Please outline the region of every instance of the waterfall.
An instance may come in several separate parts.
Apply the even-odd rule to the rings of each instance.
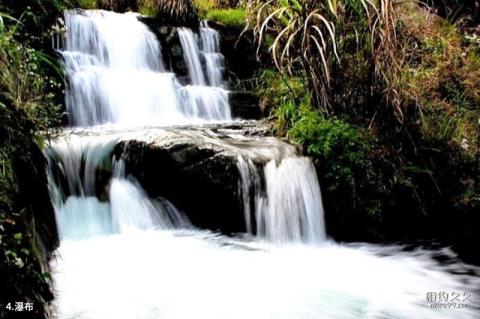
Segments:
[[[201,58],[200,53],[197,37],[190,28],[179,28],[178,33],[182,47],[185,60],[188,68],[190,80],[193,85],[202,86],[206,86],[206,82],[201,62]]]
[[[179,28],[178,33],[187,67],[190,80],[190,84],[183,88],[182,93],[182,104],[186,113],[192,116],[209,117],[219,117],[231,120],[231,116],[228,99],[228,92],[225,88],[223,77],[223,56],[220,52],[220,44],[218,32],[210,28],[206,21],[202,21],[200,29],[200,35],[194,33],[191,29],[185,28]],[[214,112],[214,114],[206,114],[209,112]]]
[[[80,138],[72,137],[68,139],[54,142],[47,151],[49,188],[61,240],[74,240],[85,239],[102,235],[121,233],[131,229],[145,230],[150,229],[164,229],[190,226],[186,217],[182,214],[167,200],[163,198],[150,199],[134,177],[125,174],[123,160],[116,160],[112,153],[120,138],[115,136],[106,138],[95,136],[96,137]]]
[[[160,45],[154,34],[142,23],[138,20],[138,15],[133,13],[120,14],[101,10],[69,11],[65,13],[66,33],[63,40],[55,43],[65,43],[57,48],[62,55],[67,77],[66,105],[71,124],[85,127],[99,124],[110,123],[126,125],[166,125],[191,123],[201,120],[227,121],[231,119],[228,92],[220,87],[203,87],[205,81],[198,83],[202,89],[181,86],[174,74],[165,70]],[[198,70],[200,76],[204,77],[202,70]]]
[[[198,33],[186,28],[179,28],[178,33],[190,79],[188,85],[182,86],[175,75],[167,70],[162,60],[162,48],[152,32],[132,13],[121,14],[99,10],[65,12],[66,34],[54,41],[60,53],[67,76],[66,105],[73,128],[65,130],[54,137],[46,150],[48,185],[60,237],[60,246],[51,262],[55,296],[52,309],[58,319],[112,318],[173,319],[186,318],[209,319],[312,319],[453,318],[472,319],[478,317],[476,306],[459,309],[433,309],[424,301],[427,292],[472,292],[480,286],[477,269],[463,264],[448,249],[441,257],[453,262],[443,266],[434,259],[439,254],[420,249],[406,252],[403,247],[360,244],[337,244],[327,239],[320,188],[314,167],[310,159],[300,156],[296,147],[275,137],[266,137],[243,121],[232,123],[218,33],[202,21]],[[212,195],[212,205],[229,191],[234,206],[237,194],[239,207],[243,205],[243,213],[248,234],[226,235],[195,227],[186,216],[190,212],[177,209],[178,199],[153,195],[150,182],[168,189],[174,183],[183,183],[173,188],[185,202],[200,198],[181,188],[195,178],[217,183],[215,173],[224,168],[229,172],[227,192]],[[129,166],[131,157],[161,173],[142,185],[148,170],[137,172]],[[135,142],[158,151],[153,158],[136,157],[136,148],[128,149]],[[236,206],[221,212],[226,216],[240,210]],[[185,173],[178,181],[172,178],[177,169]],[[198,175],[192,167],[201,162]]]
[[[301,157],[291,157],[283,159],[278,165],[276,160],[269,161],[264,167],[262,173],[252,161],[239,157],[237,164],[240,174],[240,186],[242,197],[246,224],[248,232],[277,243],[299,242],[320,243],[325,240],[325,229],[323,221],[323,206],[320,194],[320,189],[315,169],[309,159]],[[265,181],[262,186],[262,175]]]
[[[209,27],[207,21],[202,21],[201,23],[200,32],[203,56],[204,56],[206,67],[207,72],[207,76],[210,86],[217,87],[224,87],[223,73],[225,68],[224,67],[224,58],[220,51],[220,40],[219,35],[217,31]]]

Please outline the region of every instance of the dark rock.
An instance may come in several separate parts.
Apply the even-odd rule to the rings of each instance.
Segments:
[[[229,234],[246,231],[241,203],[238,196],[238,188],[239,174],[234,157],[222,154],[220,150],[201,148],[194,144],[178,144],[168,148],[159,148],[154,145],[130,140],[126,145],[119,145],[125,155],[126,169],[127,173],[135,176],[150,196],[166,198],[187,215],[193,224],[198,227]]]
[[[226,124],[215,124],[192,128],[169,128],[157,129],[153,128],[125,133],[122,141],[116,145],[113,156],[124,160],[126,174],[135,177],[151,198],[162,197],[172,202],[175,207],[184,212],[195,226],[228,234],[246,231],[242,201],[239,192],[240,175],[237,165],[239,155],[250,159],[255,163],[261,166],[273,158],[285,156],[284,152],[295,152],[294,147],[278,139],[268,136],[269,128],[251,120]],[[88,131],[83,132],[79,131],[74,134],[90,136],[96,132]]]
[[[229,82],[231,83],[234,90],[244,90],[241,85],[243,81],[248,80],[254,77],[256,73],[260,68],[260,64],[257,60],[256,46],[252,32],[245,32],[240,28],[232,26],[227,26],[213,21],[209,21],[209,26],[219,32],[221,36],[221,53],[225,56],[226,66],[230,73],[230,77]]]
[[[29,149],[27,154],[19,154],[14,159],[13,163],[19,189],[19,201],[28,207],[32,215],[27,217],[29,223],[33,225],[37,247],[40,251],[45,266],[48,270],[48,261],[52,252],[59,245],[58,236],[58,232],[54,213],[47,186],[46,165],[46,160],[42,153],[37,147],[32,145]]]
[[[233,118],[252,119],[258,120],[262,117],[262,113],[259,104],[259,100],[258,96],[248,92],[230,92],[229,97],[232,113]]]
[[[183,86],[184,85],[188,84],[188,69],[183,56],[183,52],[177,30],[177,26],[165,26],[160,19],[141,17],[141,21],[147,25],[151,31],[155,34],[161,45],[162,49],[162,54],[163,60],[167,69],[168,70],[176,74],[177,78]],[[197,23],[196,27],[198,27]]]

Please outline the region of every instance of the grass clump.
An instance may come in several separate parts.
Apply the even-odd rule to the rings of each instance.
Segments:
[[[207,11],[204,16],[206,19],[215,21],[223,24],[227,26],[236,27],[241,28],[245,26],[246,13],[245,9],[237,8],[239,9],[214,9]]]
[[[223,24],[227,26],[242,28],[245,26],[246,18],[246,11],[239,1],[213,0],[193,0],[194,5],[198,12],[200,17],[204,19],[212,20]]]
[[[138,0],[136,5],[142,13],[150,15],[160,15],[165,16],[174,21],[178,21],[179,23],[183,21],[188,21],[196,18],[196,11],[194,6],[191,0],[178,0],[174,1],[168,0]]]
[[[216,0],[193,0],[193,3],[195,7],[198,11],[201,16],[203,16],[209,11],[217,8],[218,4],[217,4]]]
[[[58,67],[56,60],[43,53],[40,52],[23,43],[18,42],[15,38],[16,33],[20,25],[17,21],[12,25],[6,26],[0,21],[2,27],[0,30],[0,87],[2,90],[0,102],[8,103],[23,111],[35,125],[38,129],[45,130],[49,128],[58,126],[61,121],[62,111],[62,105],[57,101],[56,94],[61,90],[62,85],[56,78],[49,75],[50,72],[61,72]]]
[[[390,79],[397,70],[397,62],[395,54],[397,47],[395,28],[393,24],[396,20],[393,1],[388,0],[374,1],[335,1],[331,0],[323,1],[307,0],[303,1],[291,0],[249,0],[247,6],[247,26],[255,35],[259,53],[262,51],[266,39],[273,38],[272,42],[268,44],[268,50],[275,66],[281,72],[293,76],[299,71],[305,74],[309,90],[312,94],[313,104],[326,113],[333,113],[332,96],[334,73],[340,66],[343,50],[351,52],[359,47],[367,47],[370,54],[369,58],[373,63],[373,67],[370,72],[379,82],[390,83]],[[394,110],[400,116],[397,105]]]
[[[476,106],[480,104],[480,95],[478,87],[480,80],[480,56],[477,49],[478,44],[470,44],[466,42],[461,32],[457,26],[435,15],[427,9],[406,7],[402,13],[402,30],[409,41],[400,74],[395,85],[400,93],[403,104],[407,107],[415,106],[418,111],[417,120],[419,124],[419,128],[424,138],[443,140],[461,146],[470,157],[478,153],[477,137],[478,131],[478,120],[480,113]]]

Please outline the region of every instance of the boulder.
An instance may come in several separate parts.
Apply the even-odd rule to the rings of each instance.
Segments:
[[[205,128],[150,130],[144,134],[140,133],[141,137],[131,136],[118,144],[115,153],[125,161],[126,173],[135,177],[151,197],[162,197],[167,199],[186,215],[195,226],[227,234],[237,233],[246,231],[245,219],[243,213],[243,206],[239,189],[240,177],[237,165],[238,156],[245,156],[260,164],[264,164],[271,157],[262,153],[259,143],[264,147],[265,139],[271,140],[263,137],[262,141],[254,135],[266,135],[267,129],[247,125],[239,131],[235,124],[231,126],[225,125],[221,127]],[[273,143],[271,153],[275,152],[273,144],[283,143],[271,137]]]

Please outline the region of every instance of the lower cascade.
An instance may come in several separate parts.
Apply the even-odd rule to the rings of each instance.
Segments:
[[[474,292],[480,287],[480,279],[471,274],[472,268],[459,262],[442,265],[431,251],[419,249],[407,252],[400,246],[384,246],[368,244],[337,244],[327,237],[320,186],[313,161],[300,155],[296,147],[276,138],[252,133],[245,127],[261,125],[251,121],[232,121],[218,33],[202,21],[198,31],[180,27],[178,31],[190,83],[182,85],[175,74],[164,66],[160,43],[134,13],[121,14],[94,10],[66,12],[67,33],[58,42],[68,81],[66,101],[72,127],[58,134],[47,149],[49,189],[55,212],[61,243],[51,264],[56,298],[52,309],[56,317],[64,319],[104,318],[223,319],[417,318],[452,318],[452,310],[432,307],[425,297],[430,292]],[[234,204],[230,211],[193,210],[197,204],[180,205],[197,198],[174,183],[196,183],[198,193],[209,195],[198,206],[216,209],[230,200],[210,191],[220,178]],[[232,216],[239,208],[242,232],[221,232],[214,218]],[[454,318],[475,318],[477,309],[466,307],[454,311]],[[441,254],[452,259],[456,256],[446,248]],[[212,226],[200,228],[198,219]],[[158,171],[154,178],[147,175]]]

